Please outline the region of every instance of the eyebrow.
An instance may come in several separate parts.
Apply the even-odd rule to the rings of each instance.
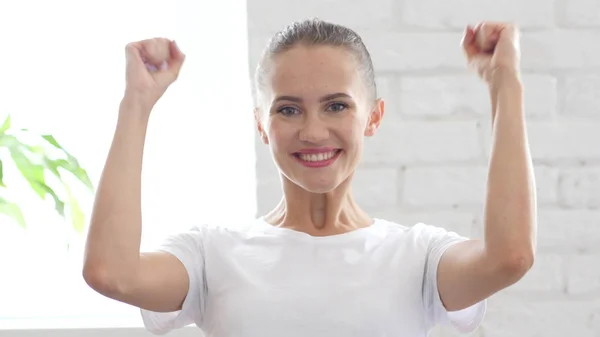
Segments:
[[[330,94],[322,97],[319,101],[324,102],[339,98],[351,98],[351,96],[347,94],[343,93],[333,93],[335,94]],[[275,103],[279,101],[290,101],[298,103],[302,103],[302,98],[291,96],[279,96],[274,100],[274,104]]]

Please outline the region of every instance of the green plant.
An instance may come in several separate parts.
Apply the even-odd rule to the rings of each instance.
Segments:
[[[69,219],[75,231],[80,233],[84,230],[85,218],[78,201],[69,185],[65,180],[63,174],[68,172],[93,192],[93,186],[86,171],[80,166],[78,160],[61,146],[52,135],[35,135],[25,129],[16,130],[11,128],[10,114],[0,127],[0,151],[6,150],[18,170],[34,192],[44,200],[49,196],[53,198],[56,212],[65,219]],[[25,229],[26,221],[20,206],[3,195],[10,187],[5,184],[4,173],[5,166],[0,157],[0,212],[12,218]],[[52,184],[46,174],[51,174],[56,178]],[[24,139],[33,139],[33,142],[28,142]],[[5,164],[8,159],[4,159]]]

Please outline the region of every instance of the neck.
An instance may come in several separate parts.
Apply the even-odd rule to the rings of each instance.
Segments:
[[[347,232],[370,225],[373,221],[358,205],[352,196],[351,189],[351,177],[345,181],[332,191],[325,193],[312,193],[283,177],[283,188],[284,196],[276,207],[264,217],[267,222],[275,226],[288,228],[299,231],[305,232],[311,235],[320,236],[339,234]]]

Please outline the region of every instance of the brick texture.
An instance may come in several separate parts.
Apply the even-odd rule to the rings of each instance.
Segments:
[[[399,14],[401,20],[406,26],[415,27],[444,29],[463,29],[465,24],[469,23],[474,24],[481,20],[500,21],[509,21],[517,23],[526,28],[550,28],[554,26],[554,5],[552,1],[538,0],[523,1],[517,0],[508,0],[500,2],[492,0],[462,0],[456,1],[434,0],[405,0],[404,5]]]
[[[486,86],[467,70],[459,44],[464,26],[483,20],[512,21],[521,27],[522,66],[529,137],[536,172],[539,208],[538,256],[531,272],[519,282],[491,298],[485,323],[472,337],[600,336],[600,56],[600,2],[593,0],[519,1],[468,0],[450,1],[441,0],[303,1],[250,0],[248,4],[249,26],[250,70],[254,69],[261,50],[272,33],[294,20],[310,17],[318,17],[344,24],[360,33],[371,53],[375,67],[379,94],[386,102],[386,115],[378,133],[365,141],[365,153],[353,184],[354,193],[362,206],[374,216],[398,222],[408,226],[423,222],[441,226],[465,236],[479,237],[483,236],[483,206],[490,145],[490,104]],[[279,179],[267,147],[257,142],[257,166],[259,213],[266,213],[280,199]],[[432,337],[458,336],[452,329],[440,327],[433,330]]]

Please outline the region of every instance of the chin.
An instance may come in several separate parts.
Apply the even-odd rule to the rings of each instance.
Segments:
[[[322,194],[329,193],[335,190],[351,176],[351,174],[346,174],[345,162],[340,162],[343,158],[336,157],[333,161],[322,167],[306,167],[309,165],[299,165],[297,156],[293,155],[280,161],[275,160],[280,172],[286,179],[290,183],[308,192],[316,194]],[[293,158],[291,163],[289,158]]]
[[[334,191],[340,184],[342,182],[337,179],[321,179],[318,181],[312,181],[305,179],[301,181],[296,181],[295,183],[302,188],[308,192],[316,194],[323,194],[328,193]]]
[[[319,186],[321,187],[304,186],[300,186],[305,190],[313,194],[326,194],[331,192],[336,189],[334,188],[336,187],[327,187]]]

